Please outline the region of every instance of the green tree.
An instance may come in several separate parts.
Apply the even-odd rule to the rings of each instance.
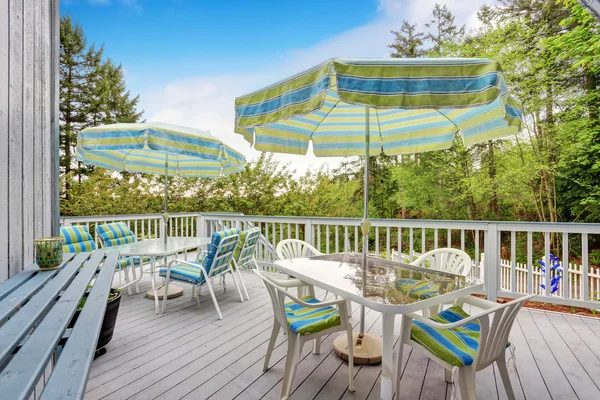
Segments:
[[[455,17],[446,5],[440,6],[440,4],[436,3],[432,12],[433,18],[430,22],[425,24],[426,27],[432,30],[424,37],[431,42],[432,46],[428,53],[431,55],[441,55],[444,43],[455,41],[457,37],[462,36],[465,31],[465,26],[459,27],[455,24]]]
[[[75,161],[75,148],[78,134],[80,130],[90,126],[120,122],[138,122],[142,114],[137,108],[139,97],[132,97],[126,87],[121,66],[103,58],[104,47],[97,48],[93,45],[88,46],[83,29],[79,24],[75,24],[70,16],[61,18],[60,31],[60,121],[60,144],[61,156],[60,165],[65,176],[64,183],[64,198],[69,199],[72,180],[76,177],[80,183],[83,175],[88,174],[94,169]]]
[[[389,55],[394,58],[403,58],[401,57],[413,58],[422,56],[426,53],[423,48],[424,32],[417,32],[417,24],[410,24],[407,20],[403,20],[401,28],[397,31],[390,31],[394,36],[394,42],[388,46],[392,51]]]

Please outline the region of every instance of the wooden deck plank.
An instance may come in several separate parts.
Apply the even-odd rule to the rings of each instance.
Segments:
[[[517,317],[517,320],[525,334],[525,339],[533,356],[547,388],[550,396],[554,399],[576,399],[577,395],[569,383],[560,366],[554,357],[552,352],[535,323],[529,310],[522,310]],[[528,380],[521,380],[525,383],[524,388],[528,386]],[[523,371],[519,368],[519,372]]]
[[[549,319],[546,313],[532,311],[531,314],[534,321],[562,370],[579,399],[596,399],[600,398],[600,391],[594,383],[581,364]]]
[[[589,376],[595,384],[596,388],[600,388],[600,359],[572,328],[561,314],[547,313],[545,315],[560,335],[560,339],[565,343],[568,348],[579,362],[584,370]],[[595,340],[591,342],[599,342]]]
[[[287,347],[286,336],[279,335],[271,360],[271,369],[264,373],[262,369],[272,322],[272,308],[266,293],[254,275],[243,270],[245,282],[251,297],[250,301],[239,302],[235,291],[228,283],[228,293],[218,298],[225,319],[218,322],[210,299],[205,292],[199,309],[189,295],[170,301],[166,315],[155,316],[152,302],[140,295],[124,296],[115,335],[106,355],[97,359],[93,367],[86,398],[125,399],[185,399],[189,400],[216,399],[263,399],[279,398]],[[594,383],[600,374],[600,367],[593,361],[600,358],[600,340],[589,340],[590,336],[597,337],[595,320],[587,321],[576,316],[549,316],[548,320],[554,331],[553,341],[562,341],[561,349],[567,348],[572,355],[554,357],[543,334],[531,315],[534,311],[523,310],[509,338],[516,345],[517,374],[509,372],[517,400],[577,398],[562,371],[570,367],[568,362],[576,361]],[[380,366],[355,366],[355,393],[347,392],[347,364],[338,359],[332,351],[332,341],[339,333],[322,338],[321,355],[312,355],[310,342],[304,347],[295,382],[294,399],[379,399]],[[400,399],[449,399],[452,386],[445,383],[442,369],[407,347],[404,352]],[[506,398],[498,373],[493,367],[477,375],[478,398]],[[370,332],[377,335],[381,333],[380,315],[369,310]],[[140,293],[151,288],[146,275],[140,283]],[[358,323],[359,306],[353,304],[353,322]],[[566,326],[557,326],[562,317]]]
[[[235,311],[225,317],[229,319],[229,325],[219,326],[212,324],[205,325],[203,329],[198,329],[176,340],[170,340],[162,346],[155,348],[142,356],[120,365],[103,374],[89,380],[91,398],[106,396],[116,391],[124,391],[111,396],[122,396],[138,387],[142,381],[158,379],[168,373],[170,369],[180,365],[184,365],[195,357],[208,352],[210,347],[218,346],[238,335],[242,335],[253,326],[264,320],[268,320],[270,317],[261,306],[270,300],[263,298],[254,301],[251,309],[243,308],[244,303],[239,303],[239,307],[230,309]]]

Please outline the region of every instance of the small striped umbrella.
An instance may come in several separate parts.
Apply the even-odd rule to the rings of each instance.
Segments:
[[[235,99],[235,130],[258,150],[294,154],[306,154],[311,141],[315,156],[340,156],[363,155],[367,157],[381,154],[396,155],[446,149],[450,148],[457,133],[461,135],[465,146],[517,133],[521,129],[522,115],[518,102],[510,96],[501,68],[496,62],[485,59],[345,59],[332,59],[289,78],[252,93]],[[368,216],[368,173],[369,162],[365,162],[365,179],[363,232],[363,294],[366,294],[366,270],[369,227]],[[361,311],[360,336],[364,335],[364,306]]]
[[[196,129],[157,122],[152,123],[122,123],[86,128],[79,133],[76,151],[77,159],[85,163],[117,171],[125,171],[154,174],[164,174],[165,178],[178,175],[184,177],[207,177],[212,178],[241,172],[244,168],[245,159],[243,155],[220,141],[209,133]],[[165,179],[164,209],[165,225],[164,239],[167,240],[166,225],[168,205],[168,179]]]

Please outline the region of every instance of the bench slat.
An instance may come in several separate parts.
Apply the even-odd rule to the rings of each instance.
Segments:
[[[15,276],[0,284],[0,301],[10,294],[13,291],[29,280],[39,269],[36,264],[32,264],[16,275]]]
[[[27,301],[47,282],[52,278],[72,259],[73,255],[71,254],[66,254],[60,269],[45,271],[39,270],[36,275],[32,277],[10,293],[4,300],[0,301],[0,326],[19,308]]]
[[[118,252],[110,252],[107,257],[95,281],[90,293],[65,346],[61,352],[52,374],[41,395],[42,400],[79,399],[83,398],[92,361],[94,357],[97,343],[103,321],[102,317],[107,307],[107,295],[112,285],[115,268],[118,258]]]
[[[80,301],[104,257],[105,251],[95,251],[81,269],[71,284],[37,327],[30,337],[17,354],[15,354],[8,364],[0,374],[0,392],[3,398],[14,399],[27,399],[32,393],[37,382],[44,370],[54,350],[78,307]]]
[[[56,277],[49,282],[26,304],[0,328],[0,365],[4,365],[8,360],[19,343],[31,330],[32,328],[54,303],[61,291],[65,289],[73,279],[80,267],[89,257],[91,253],[80,253],[72,259]]]

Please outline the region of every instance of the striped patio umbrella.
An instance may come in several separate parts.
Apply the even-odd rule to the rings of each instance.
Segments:
[[[178,175],[184,177],[205,177],[212,178],[241,172],[244,168],[245,159],[243,155],[220,141],[209,133],[196,129],[157,122],[152,123],[123,123],[99,126],[84,129],[80,132],[76,149],[76,159],[85,163],[117,171],[125,171],[154,174],[164,174],[165,178]],[[165,227],[164,238],[167,239],[166,224],[168,205],[168,179],[165,179],[164,207]]]
[[[461,134],[465,146],[517,133],[521,129],[522,117],[518,102],[509,95],[505,79],[498,63],[484,59],[345,59],[330,59],[315,67],[255,92],[236,98],[235,105],[235,130],[258,150],[283,153],[306,154],[311,141],[315,156],[376,156],[383,153],[391,156],[450,148],[456,135]],[[365,162],[365,180],[363,232],[363,271],[366,275],[369,224],[368,219],[368,172],[369,162]],[[363,307],[359,334],[364,335],[364,311]],[[366,277],[362,276],[363,292],[366,293]]]

